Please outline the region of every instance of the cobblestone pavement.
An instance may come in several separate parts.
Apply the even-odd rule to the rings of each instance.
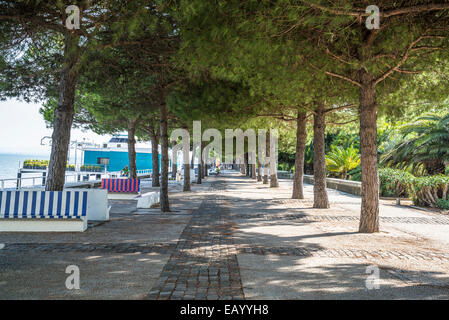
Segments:
[[[136,296],[148,299],[212,299],[290,298],[313,297],[299,294],[300,289],[311,292],[318,292],[323,284],[330,283],[328,279],[316,280],[327,275],[333,279],[348,279],[363,266],[375,264],[402,274],[416,273],[418,278],[433,267],[443,270],[449,265],[449,251],[433,242],[424,242],[425,238],[401,232],[395,232],[395,228],[407,225],[431,228],[447,228],[449,221],[447,216],[432,215],[412,216],[381,216],[380,220],[388,232],[375,235],[361,235],[350,231],[351,226],[357,224],[358,216],[337,208],[324,211],[310,209],[310,200],[275,199],[271,196],[288,197],[289,189],[278,188],[275,193],[248,179],[235,176],[209,177],[203,185],[197,186],[199,192],[193,192],[187,197],[180,193],[172,214],[162,214],[155,209],[140,211],[129,201],[115,201],[110,222],[94,226],[82,235],[51,235],[43,236],[5,235],[0,243],[0,256],[3,252],[6,257],[16,257],[37,256],[51,264],[54,257],[87,256],[118,256],[114,266],[121,273],[124,260],[131,266],[135,264],[131,258],[141,263],[159,260],[157,270],[152,265],[135,271],[142,277],[135,283],[143,283]],[[315,264],[329,269],[310,281],[307,271],[318,268]],[[124,233],[131,225],[135,228],[145,222],[145,229]],[[338,264],[347,261],[348,274],[342,273]],[[447,288],[446,272],[442,272],[441,287]],[[115,234],[122,233],[121,237],[98,237],[105,233]],[[409,293],[400,292],[391,297],[396,298],[406,297]],[[427,287],[438,280],[421,280]],[[104,293],[117,285],[113,283],[108,287],[104,286]],[[29,271],[25,265],[21,269],[25,276]],[[97,270],[92,269],[92,277],[96,278]],[[148,279],[148,271],[152,272],[151,283]],[[403,282],[411,286],[411,282],[407,278]],[[349,285],[342,285],[343,290],[348,290]],[[338,288],[341,284],[337,283],[331,289]],[[268,287],[275,290],[270,294]],[[437,297],[429,294],[424,297]],[[293,286],[289,281],[296,281]],[[123,293],[117,292],[116,297]]]
[[[232,239],[232,224],[223,194],[224,190],[224,181],[216,181],[211,186],[211,197],[204,200],[199,209],[193,212],[193,216],[181,235],[175,251],[164,268],[156,284],[149,293],[148,299],[209,299],[213,300],[222,299],[243,299],[244,297],[237,258],[237,252]]]
[[[273,215],[265,214],[233,214],[232,218],[236,219],[241,218],[250,219],[273,220],[300,220],[304,222],[331,221],[359,221],[359,216],[344,216],[318,215],[290,214]],[[445,217],[426,218],[416,217],[379,217],[380,223],[391,223],[424,224],[449,225],[449,218]]]
[[[222,220],[219,226],[208,227],[207,222],[194,225],[188,225],[177,245],[160,243],[110,243],[106,244],[96,243],[86,244],[66,243],[38,244],[34,243],[21,243],[5,244],[3,251],[25,252],[29,251],[38,252],[84,252],[107,253],[149,253],[172,254],[172,262],[176,264],[183,262],[188,270],[193,269],[187,274],[195,277],[193,265],[199,265],[198,271],[208,269],[204,267],[210,266],[214,269],[237,266],[237,262],[233,260],[236,254],[273,255],[286,256],[348,258],[368,259],[372,258],[381,259],[394,259],[420,261],[444,261],[449,262],[449,254],[437,253],[426,251],[382,250],[363,250],[332,248],[311,248],[271,246],[266,246],[234,242],[231,237],[230,223]],[[173,268],[169,265],[166,269],[172,272],[165,272],[162,276],[170,274],[171,278],[184,267]],[[236,282],[238,282],[238,271],[232,269]],[[224,270],[219,272],[225,275],[232,273]],[[218,224],[215,220],[209,225]]]

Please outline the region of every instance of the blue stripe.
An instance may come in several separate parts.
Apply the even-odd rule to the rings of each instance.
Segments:
[[[78,209],[79,195],[79,191],[76,191],[75,193],[74,208],[73,215],[76,217],[78,217]]]
[[[66,201],[65,216],[69,216],[70,214],[70,206],[71,192],[67,191],[66,194]]]
[[[28,201],[29,191],[24,191],[23,194],[23,204],[22,217],[25,218],[27,217],[27,209]]]
[[[54,192],[52,191],[50,191],[49,197],[48,214],[49,216],[53,216],[53,208],[54,196]]]
[[[58,194],[57,205],[57,213],[58,217],[62,217],[62,208],[61,210],[62,204],[62,193],[61,191],[56,194]]]
[[[82,216],[85,217],[87,213],[87,192],[83,192],[82,210]]]
[[[4,192],[2,191],[0,191],[0,213],[1,211],[1,207],[3,195]]]
[[[5,212],[5,218],[8,218],[9,217],[10,207],[11,195],[11,191],[7,191],[6,195]]]
[[[44,213],[45,201],[45,191],[43,191],[41,192],[40,211],[40,216],[43,217],[44,217]]]
[[[32,193],[32,197],[31,212],[31,216],[34,218],[36,214],[36,205],[37,191],[33,191]]]
[[[14,218],[18,218],[19,201],[20,199],[20,191],[16,191],[15,194],[15,198],[13,212],[13,216]]]

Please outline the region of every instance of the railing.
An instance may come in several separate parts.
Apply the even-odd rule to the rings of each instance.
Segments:
[[[13,189],[28,188],[41,187],[45,185],[46,178],[46,172],[44,171],[41,176],[37,176],[23,177],[23,173],[18,178],[12,178],[0,179],[0,190],[5,189]],[[113,178],[120,177],[120,172],[116,171],[112,172],[87,172],[80,171],[76,172],[66,172],[65,179],[65,183],[79,183],[97,181],[101,180],[103,178]],[[139,176],[152,175],[152,169],[142,169],[137,171],[137,175]]]
[[[151,169],[140,169],[142,170],[137,170],[137,175],[139,176],[148,175],[152,175],[153,170]]]

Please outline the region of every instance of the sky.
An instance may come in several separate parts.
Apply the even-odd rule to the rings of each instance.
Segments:
[[[50,148],[46,140],[47,146],[41,146],[41,139],[47,136],[51,137],[53,131],[47,128],[42,116],[39,112],[40,104],[27,103],[15,100],[0,101],[0,153],[8,153],[45,156],[50,154]],[[100,136],[90,131],[83,131],[79,129],[72,129],[71,136],[72,141],[85,139],[88,141],[100,144],[109,140],[110,136]]]

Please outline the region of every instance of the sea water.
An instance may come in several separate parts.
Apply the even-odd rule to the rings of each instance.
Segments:
[[[0,179],[16,178],[19,169],[23,164],[24,161],[29,159],[38,160],[49,160],[49,156],[41,155],[35,155],[13,154],[8,154],[0,153]]]

